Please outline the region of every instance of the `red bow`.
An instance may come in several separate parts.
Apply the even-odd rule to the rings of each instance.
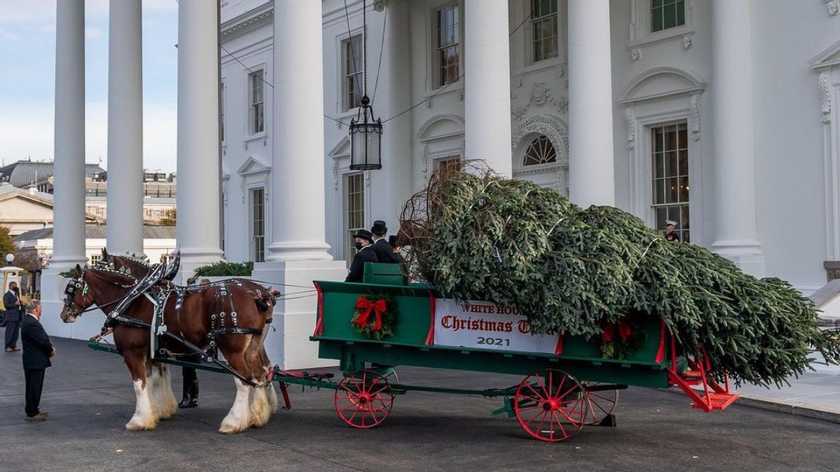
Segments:
[[[355,309],[359,311],[359,315],[355,321],[356,326],[363,330],[367,326],[372,312],[375,314],[375,321],[372,330],[374,333],[382,330],[382,317],[387,309],[387,305],[385,299],[380,299],[374,302],[364,297],[359,297],[356,303]]]

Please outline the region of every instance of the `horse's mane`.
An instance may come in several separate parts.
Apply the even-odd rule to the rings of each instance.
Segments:
[[[100,265],[85,270],[93,273],[103,280],[120,285],[133,285],[137,282],[137,278],[125,267],[121,268],[111,267]]]
[[[125,268],[131,276],[139,280],[144,277],[151,271],[151,266],[143,260],[139,258],[127,256],[122,256],[106,255],[94,268],[110,271],[121,271]]]

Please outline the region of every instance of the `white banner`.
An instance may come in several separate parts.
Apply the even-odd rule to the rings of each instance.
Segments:
[[[476,301],[460,302],[453,299],[435,299],[434,345],[443,346],[554,354],[558,348],[558,335],[537,335],[531,334],[526,316],[520,314],[512,307],[496,305],[489,302]]]

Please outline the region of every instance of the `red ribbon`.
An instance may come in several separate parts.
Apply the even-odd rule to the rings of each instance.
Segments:
[[[358,297],[355,308],[359,311],[359,316],[357,317],[355,322],[356,326],[363,330],[368,324],[372,312],[375,316],[375,321],[372,330],[374,333],[382,330],[382,319],[384,314],[387,309],[387,304],[384,299],[380,299],[374,302],[364,297]]]

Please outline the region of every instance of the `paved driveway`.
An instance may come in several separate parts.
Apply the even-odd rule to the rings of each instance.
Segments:
[[[617,428],[586,428],[570,442],[550,445],[527,439],[513,419],[488,416],[500,402],[481,398],[413,393],[397,398],[392,416],[378,430],[354,431],[339,423],[332,408],[332,391],[292,392],[293,411],[282,411],[264,428],[229,437],[215,432],[232,401],[233,381],[219,374],[201,373],[201,408],[180,413],[153,432],[130,433],[122,429],[133,410],[133,395],[126,371],[117,355],[91,351],[79,341],[55,340],[59,353],[54,367],[48,370],[42,407],[51,414],[48,423],[30,424],[23,421],[23,379],[19,354],[0,353],[0,471],[217,471],[226,472],[274,470],[307,472],[341,470],[494,471],[498,470],[629,471],[637,472],[686,470],[731,471],[840,471],[840,425],[735,405],[723,413],[705,414],[689,408],[687,398],[673,393],[630,388],[621,399]],[[516,382],[512,377],[404,368],[399,371],[404,383],[461,386],[503,386]],[[176,394],[180,393],[180,376],[176,370]]]

